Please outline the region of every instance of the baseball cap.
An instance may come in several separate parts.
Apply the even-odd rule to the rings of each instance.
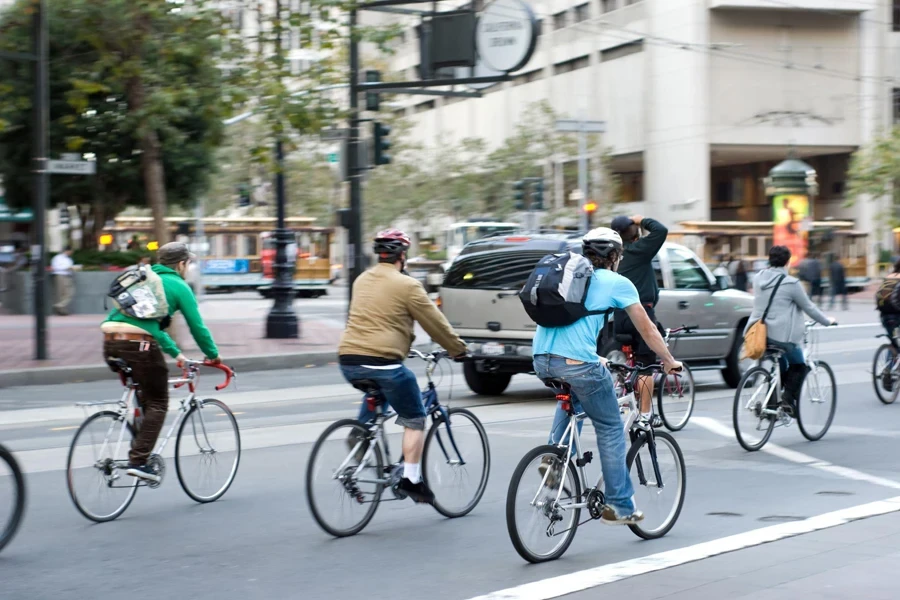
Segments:
[[[170,242],[159,248],[157,252],[157,259],[160,264],[169,265],[173,265],[185,261],[192,261],[197,257],[190,252],[186,244],[179,242]]]
[[[627,229],[635,223],[632,220],[632,219],[626,216],[618,216],[613,219],[611,223],[610,228],[620,233]]]

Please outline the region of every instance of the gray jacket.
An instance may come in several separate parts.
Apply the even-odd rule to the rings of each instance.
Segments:
[[[802,344],[805,319],[803,313],[823,325],[830,325],[830,319],[815,306],[808,296],[797,278],[788,275],[782,282],[775,297],[766,320],[768,338],[777,342]],[[758,273],[754,279],[754,306],[748,322],[747,328],[761,319],[778,278],[788,272],[783,268],[767,268]]]

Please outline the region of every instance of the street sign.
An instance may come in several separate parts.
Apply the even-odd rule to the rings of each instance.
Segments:
[[[489,68],[506,73],[518,70],[527,64],[535,49],[539,33],[538,22],[530,6],[521,0],[495,0],[484,8],[479,17],[475,35],[478,55]]]
[[[348,136],[349,130],[345,128],[339,128],[335,129],[328,129],[320,131],[320,140],[325,141],[338,141],[342,140]]]
[[[573,119],[557,119],[555,126],[556,130],[562,132],[602,133],[606,132],[606,121],[584,121]]]
[[[337,152],[333,152],[328,154],[328,162],[331,164],[335,164],[339,162],[339,155]]]
[[[55,174],[80,175],[91,175],[96,173],[96,162],[92,161],[49,160],[48,161],[48,172]]]

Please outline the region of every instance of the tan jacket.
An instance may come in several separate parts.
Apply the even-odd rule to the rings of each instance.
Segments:
[[[339,355],[354,355],[404,360],[407,356],[414,338],[414,321],[418,321],[427,333],[453,356],[463,354],[467,347],[454,331],[444,316],[430,299],[422,285],[416,280],[399,272],[393,265],[381,263],[361,274],[354,283],[347,327],[342,336],[338,350]]]

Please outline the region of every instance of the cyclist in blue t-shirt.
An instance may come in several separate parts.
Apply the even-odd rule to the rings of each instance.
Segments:
[[[610,372],[597,352],[597,340],[607,317],[601,314],[587,316],[568,326],[552,328],[538,326],[533,344],[534,367],[538,377],[563,379],[570,384],[573,404],[577,411],[584,411],[591,419],[596,433],[605,487],[606,506],[600,519],[606,524],[633,524],[643,519],[643,514],[633,505],[634,490],[627,470],[625,436]],[[658,331],[641,304],[637,290],[629,280],[615,272],[622,257],[623,245],[619,234],[608,228],[596,228],[583,237],[583,253],[595,267],[585,306],[590,311],[605,311],[611,308],[624,309],[647,344],[661,357],[666,372],[680,369],[681,364],[673,358]],[[558,404],[548,443],[556,444],[564,432],[568,417]],[[550,465],[548,461],[540,466],[542,475]]]

